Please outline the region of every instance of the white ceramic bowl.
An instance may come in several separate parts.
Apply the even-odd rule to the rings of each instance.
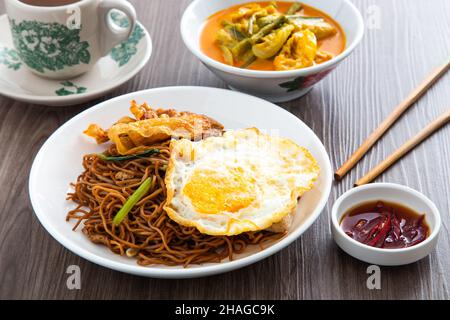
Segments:
[[[64,246],[78,255],[92,262],[112,269],[137,275],[160,278],[188,278],[212,275],[237,269],[259,261],[283,249],[305,232],[320,215],[328,199],[331,188],[332,178],[331,164],[327,152],[319,139],[310,128],[299,119],[282,108],[255,97],[223,89],[200,87],[167,87],[135,92],[108,100],[84,111],[67,122],[51,135],[40,150],[35,159],[30,173],[29,188],[31,202],[37,217],[48,232]],[[96,123],[103,127],[108,127],[124,116],[129,114],[129,103],[133,99],[141,103],[146,102],[156,108],[171,108],[205,114],[222,123],[226,129],[237,129],[255,126],[268,133],[290,138],[310,150],[321,168],[320,176],[316,182],[314,188],[301,197],[292,226],[287,235],[275,242],[266,245],[263,251],[259,246],[250,246],[243,252],[234,256],[234,261],[224,260],[220,263],[210,263],[183,268],[182,266],[171,267],[159,265],[145,267],[137,265],[136,260],[114,254],[106,247],[92,243],[81,231],[72,231],[75,221],[65,222],[66,212],[74,208],[74,204],[66,201],[66,193],[71,190],[68,183],[75,181],[82,170],[82,158],[83,154],[102,152],[106,146],[99,146],[82,133],[90,123]]]
[[[334,238],[339,247],[350,255],[360,260],[373,264],[388,266],[393,266],[409,264],[417,261],[429,255],[434,249],[436,245],[441,224],[441,218],[438,210],[434,203],[421,193],[408,187],[396,184],[386,183],[375,183],[354,188],[343,194],[335,203],[332,209],[332,230]],[[430,228],[430,236],[422,242],[412,247],[400,249],[387,249],[375,248],[361,243],[347,236],[339,224],[343,215],[350,209],[363,202],[382,200],[401,204],[421,213],[425,213],[425,219]]]
[[[303,96],[319,81],[327,75],[356,48],[364,35],[364,25],[362,17],[357,8],[348,0],[302,0],[303,3],[319,9],[332,17],[342,26],[347,38],[347,43],[344,51],[333,59],[322,64],[307,68],[289,71],[262,71],[243,69],[224,64],[209,57],[200,50],[200,35],[207,18],[219,11],[235,5],[252,1],[249,0],[194,0],[184,12],[181,22],[181,34],[184,42],[188,49],[208,67],[211,71],[228,84],[230,88],[264,98],[273,102],[289,101]],[[280,85],[294,81],[298,84],[298,89],[291,91]]]

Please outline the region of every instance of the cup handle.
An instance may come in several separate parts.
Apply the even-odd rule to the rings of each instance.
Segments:
[[[101,56],[104,56],[108,54],[114,46],[129,38],[136,24],[136,13],[135,9],[128,1],[118,0],[102,0],[99,5],[98,10],[100,25],[100,40],[99,38]],[[127,28],[122,28],[114,24],[110,15],[110,11],[114,9],[120,11],[126,15],[130,23]]]

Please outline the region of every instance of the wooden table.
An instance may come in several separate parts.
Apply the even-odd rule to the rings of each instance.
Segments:
[[[179,35],[178,26],[183,11],[190,0],[134,0],[141,21],[148,29],[154,41],[154,52],[149,63],[139,75],[102,99],[81,106],[61,108],[44,108],[0,97],[0,243],[0,298],[70,299],[79,298],[113,299],[117,298],[150,299],[190,298],[194,299],[450,299],[450,266],[449,237],[450,217],[450,125],[434,135],[377,180],[404,184],[423,192],[433,200],[441,211],[443,223],[437,250],[428,257],[417,263],[402,267],[381,267],[381,290],[369,290],[366,286],[368,265],[351,258],[334,244],[330,231],[330,210],[334,200],[351,187],[355,180],[438,115],[449,107],[450,73],[443,77],[386,135],[342,182],[334,185],[328,204],[321,216],[305,234],[288,248],[265,260],[240,270],[208,278],[178,281],[146,279],[109,270],[82,259],[68,251],[49,235],[34,216],[28,196],[28,177],[33,158],[46,139],[63,123],[81,111],[103,100],[137,90],[163,86],[186,85],[226,87],[185,48]],[[444,62],[450,51],[450,2],[446,0],[353,0],[369,22],[365,38],[354,54],[304,98],[281,105],[308,124],[325,144],[335,168],[345,160],[398,102],[434,68]],[[66,268],[70,265],[80,265],[82,284],[81,290],[68,290]],[[378,13],[381,20],[377,27],[376,19]],[[1,1],[0,14],[5,12]]]

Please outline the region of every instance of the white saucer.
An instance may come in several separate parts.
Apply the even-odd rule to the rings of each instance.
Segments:
[[[14,48],[9,29],[9,22],[6,15],[1,15],[0,20],[0,30],[5,30],[0,33],[0,94],[21,101],[50,106],[64,106],[82,103],[96,98],[105,94],[129,80],[139,72],[149,60],[152,50],[152,42],[149,34],[142,24],[138,23],[130,39],[114,48],[108,56],[102,58],[88,73],[68,81],[52,80],[41,78],[31,73],[20,60]],[[120,17],[116,16],[118,24],[128,23]]]

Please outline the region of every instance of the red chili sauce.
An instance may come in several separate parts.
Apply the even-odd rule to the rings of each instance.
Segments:
[[[347,235],[361,243],[378,248],[393,249],[411,247],[425,240],[429,235],[429,228],[425,220],[425,214],[419,214],[407,207],[394,203],[383,201],[373,201],[361,204],[349,210],[343,217],[340,224],[343,230]]]

